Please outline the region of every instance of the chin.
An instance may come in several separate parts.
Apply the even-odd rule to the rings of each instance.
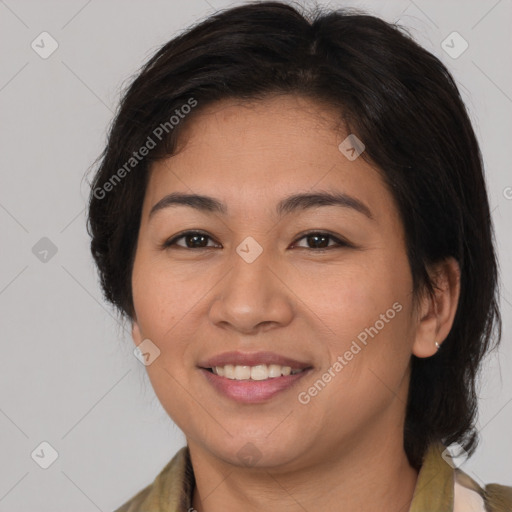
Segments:
[[[275,468],[281,466],[286,466],[294,462],[300,455],[303,444],[300,439],[295,439],[287,435],[271,439],[265,434],[257,437],[253,437],[246,435],[226,438],[222,443],[216,443],[209,448],[212,454],[230,464],[241,467],[268,468]]]

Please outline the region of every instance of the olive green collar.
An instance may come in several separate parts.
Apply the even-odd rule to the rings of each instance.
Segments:
[[[419,471],[418,477],[409,512],[453,512],[454,490],[454,469],[443,459],[442,454],[445,448],[441,443],[434,443],[429,446],[423,463]]]

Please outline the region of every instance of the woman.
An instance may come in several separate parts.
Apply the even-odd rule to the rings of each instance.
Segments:
[[[479,146],[454,81],[442,63],[399,30],[377,18],[344,10],[307,16],[280,2],[259,2],[221,12],[167,43],[144,67],[124,95],[92,187],[89,216],[92,249],[105,295],[131,323],[134,343],[161,404],[186,436],[187,443],[152,482],[117,511],[321,510],[412,511],[512,510],[512,488],[496,484],[481,487],[460,469],[445,448],[455,443],[468,456],[475,450],[476,376],[482,357],[499,340],[501,323],[497,297],[497,264]]]

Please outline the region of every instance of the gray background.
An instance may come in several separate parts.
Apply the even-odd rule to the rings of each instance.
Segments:
[[[220,8],[242,3],[219,0],[159,1],[84,0],[56,1],[0,0],[0,43],[2,63],[0,71],[0,224],[1,228],[0,303],[3,356],[0,360],[0,433],[2,461],[0,468],[0,512],[111,511],[149,483],[186,440],[174,424],[157,401],[142,364],[135,357],[129,331],[118,324],[109,306],[103,301],[89,249],[85,223],[85,207],[88,191],[86,172],[102,149],[121,86],[158,47],[186,27]],[[330,1],[329,6],[356,6],[411,28],[414,37],[449,66],[457,81],[482,145],[502,269],[504,332],[502,349],[486,362],[480,405],[481,444],[476,454],[462,466],[476,481],[512,484],[512,380],[511,307],[512,261],[510,219],[512,214],[511,135],[512,91],[511,42],[512,0],[444,1]],[[30,45],[45,30],[60,44],[50,58],[42,59]],[[47,469],[42,469],[30,455],[45,440],[58,452],[58,459]],[[459,58],[451,58],[440,45],[455,30],[470,44]],[[52,252],[44,238],[50,239],[57,252]]]

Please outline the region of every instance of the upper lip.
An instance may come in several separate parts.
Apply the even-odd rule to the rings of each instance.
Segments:
[[[253,366],[265,364],[269,365],[274,364],[291,367],[292,370],[297,369],[304,369],[312,367],[309,363],[304,362],[271,352],[261,352],[247,353],[236,351],[222,353],[200,362],[197,366],[204,368],[212,368],[216,366],[224,366],[229,364],[234,365],[249,366]]]

